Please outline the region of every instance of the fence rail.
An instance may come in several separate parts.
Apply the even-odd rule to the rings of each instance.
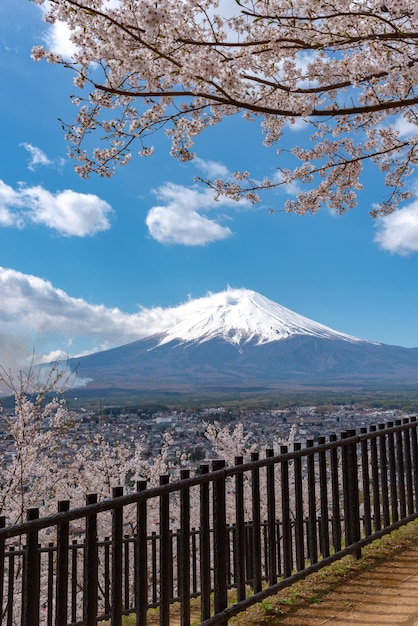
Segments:
[[[181,480],[171,483],[168,475],[161,476],[159,486],[148,489],[146,481],[138,482],[135,493],[123,494],[123,487],[114,487],[112,500],[98,502],[94,494],[87,495],[85,507],[71,509],[68,501],[59,502],[57,513],[39,518],[39,509],[29,509],[26,522],[6,528],[5,518],[0,518],[0,606],[4,625],[91,626],[108,619],[113,626],[121,626],[124,615],[134,614],[137,626],[147,626],[153,608],[161,626],[169,626],[172,607],[175,602],[182,626],[189,626],[191,601],[195,599],[203,626],[227,624],[229,618],[283,588],[349,553],[359,556],[362,547],[376,538],[418,517],[418,422],[413,417],[406,419],[330,436],[307,441],[305,447],[296,442],[291,451],[283,445],[278,456],[269,448],[262,458],[254,452],[249,463],[237,456],[233,468],[220,459],[201,466],[193,477],[187,469],[181,470]]]

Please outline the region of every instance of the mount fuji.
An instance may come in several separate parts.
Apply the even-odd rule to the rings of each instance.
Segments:
[[[405,348],[370,342],[332,329],[289,310],[253,291],[242,289],[230,289],[191,301],[173,309],[173,323],[161,332],[119,347],[70,360],[69,366],[77,366],[77,376],[87,380],[86,389],[176,392],[211,392],[312,386],[316,387],[367,386],[378,384],[418,384],[418,348]]]

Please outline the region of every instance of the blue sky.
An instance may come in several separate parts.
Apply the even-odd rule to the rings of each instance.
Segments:
[[[374,202],[385,196],[385,189],[376,171],[367,171],[358,207],[345,216],[335,216],[325,209],[314,216],[297,216],[278,212],[270,215],[269,208],[280,210],[286,198],[285,191],[269,193],[258,207],[214,200],[205,185],[193,183],[195,177],[249,168],[258,178],[273,174],[278,161],[274,149],[263,148],[258,122],[250,124],[236,116],[196,140],[196,162],[180,165],[169,156],[169,142],[163,135],[155,137],[155,154],[149,158],[135,157],[109,181],[94,176],[84,181],[74,172],[58,117],[71,123],[76,111],[69,98],[74,92],[71,73],[60,67],[31,61],[31,47],[54,35],[42,19],[41,9],[27,0],[2,0],[0,7],[0,122],[2,155],[0,167],[0,363],[8,367],[34,350],[40,357],[60,350],[71,356],[126,343],[149,333],[170,317],[166,309],[230,286],[252,289],[290,309],[340,331],[369,340],[411,347],[418,347],[418,201],[412,202],[395,218],[373,220],[368,214]],[[301,131],[289,130],[285,139],[289,146],[304,140]],[[64,38],[57,35],[56,46],[64,46]]]

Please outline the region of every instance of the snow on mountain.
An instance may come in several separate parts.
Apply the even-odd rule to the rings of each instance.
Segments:
[[[181,311],[181,321],[176,323],[161,334],[157,345],[163,345],[173,341],[203,343],[217,337],[238,346],[251,342],[260,345],[285,339],[295,335],[307,335],[324,339],[338,339],[353,343],[364,342],[364,340],[339,332],[296,313],[268,299],[254,291],[246,289],[229,289],[225,291],[190,301],[177,308]]]

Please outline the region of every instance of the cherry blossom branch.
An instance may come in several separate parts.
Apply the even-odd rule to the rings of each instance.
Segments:
[[[286,131],[285,122],[301,119],[305,122],[304,142],[308,137],[316,148],[304,151],[303,166],[297,165],[287,178],[309,187],[307,193],[288,205],[303,213],[325,204],[336,206],[341,201],[341,212],[354,205],[356,195],[360,188],[361,161],[368,160],[386,173],[386,184],[399,190],[416,163],[415,150],[418,95],[418,61],[416,44],[418,37],[418,5],[408,0],[396,0],[388,7],[366,0],[354,0],[348,9],[346,0],[323,0],[320,4],[307,0],[236,0],[236,12],[224,15],[218,0],[188,0],[179,7],[173,0],[120,0],[115,6],[104,0],[52,0],[45,19],[50,22],[62,21],[68,26],[76,52],[70,61],[40,47],[33,48],[35,60],[45,59],[72,69],[81,95],[72,99],[79,109],[75,124],[64,124],[76,170],[84,178],[94,171],[103,176],[113,175],[116,165],[127,164],[137,139],[143,156],[151,155],[154,147],[144,145],[145,138],[164,128],[171,141],[171,154],[180,161],[193,159],[193,139],[229,116],[240,113],[249,121],[260,119],[266,146],[279,144],[278,155],[280,171],[280,140]],[[399,143],[378,130],[392,123],[396,116],[408,123],[408,135],[401,157]],[[85,148],[86,138],[101,132],[105,141],[94,146],[90,155]],[[390,193],[385,210],[394,210],[407,192]],[[217,192],[234,196],[235,182],[217,185]],[[343,144],[348,158],[337,159],[336,154]],[[312,174],[321,177],[315,190],[311,190]],[[267,179],[258,190],[270,189],[276,185]],[[345,140],[349,135],[356,139],[349,147]],[[340,177],[334,175],[338,168],[343,168]],[[400,167],[403,158],[407,167]]]

